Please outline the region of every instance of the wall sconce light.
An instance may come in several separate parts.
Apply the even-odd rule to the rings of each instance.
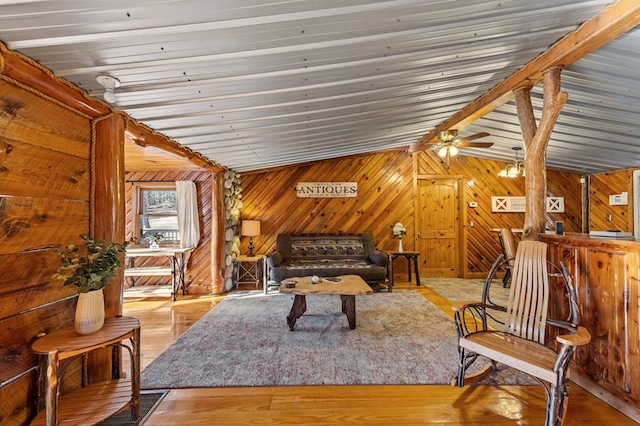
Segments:
[[[120,87],[120,81],[116,78],[111,76],[105,75],[100,75],[96,77],[96,81],[104,87],[105,91],[103,95],[104,100],[109,103],[113,103],[117,100],[116,96],[114,92],[115,88]]]
[[[498,173],[498,177],[503,177],[514,178],[520,176],[520,175],[525,176],[524,162],[519,160],[518,155],[519,150],[521,150],[521,147],[514,147],[512,148],[515,152],[516,159],[514,163],[508,165]]]
[[[249,251],[248,257],[254,257],[255,255],[253,252],[254,245],[253,244],[253,236],[260,236],[260,221],[256,220],[243,220],[241,228],[241,236],[250,236],[249,245]]]

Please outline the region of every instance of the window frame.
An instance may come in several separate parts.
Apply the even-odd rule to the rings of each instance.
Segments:
[[[151,215],[143,213],[143,192],[148,191],[170,191],[177,192],[177,188],[175,182],[137,182],[133,184],[133,195],[132,200],[133,204],[132,208],[133,216],[133,233],[134,237],[139,239],[141,243],[145,243],[142,237],[141,221],[143,217],[176,217],[177,220],[177,214],[153,214]],[[165,239],[161,241],[164,243],[179,243],[179,236],[178,239]]]

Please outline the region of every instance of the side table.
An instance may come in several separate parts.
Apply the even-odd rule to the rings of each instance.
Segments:
[[[411,282],[412,278],[412,273],[411,268],[413,263],[414,270],[416,279],[416,285],[420,287],[419,267],[418,260],[419,256],[419,252],[404,251],[400,252],[396,251],[387,252],[389,256],[389,269],[390,279],[393,283],[393,261],[400,257],[404,257],[407,261],[407,265],[408,281]]]
[[[103,328],[97,332],[87,335],[78,335],[72,325],[55,331],[36,340],[32,345],[32,351],[43,359],[44,367],[39,376],[44,393],[45,410],[39,413],[31,424],[53,426],[60,424],[94,424],[130,405],[133,409],[133,415],[137,421],[139,414],[140,377],[140,326],[137,318],[125,317],[106,318]],[[59,361],[80,355],[85,356],[88,352],[108,346],[119,346],[127,348],[131,356],[131,377],[119,378],[119,367],[112,380],[90,384],[59,398]],[[122,344],[121,342],[130,339],[131,347]],[[84,375],[83,383],[87,381]]]
[[[250,257],[243,255],[237,256],[235,260],[236,264],[236,291],[238,288],[239,284],[255,284],[256,288],[258,288],[260,281],[260,269],[262,266],[262,281],[264,290],[266,294],[266,260],[264,255],[258,254]]]

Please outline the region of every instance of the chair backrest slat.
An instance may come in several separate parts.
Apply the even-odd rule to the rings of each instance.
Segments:
[[[524,240],[518,246],[513,271],[505,324],[505,331],[524,338],[544,343],[546,325],[548,309],[549,291],[549,282],[547,270],[547,244],[543,242]]]
[[[503,248],[503,252],[505,259],[509,261],[509,266],[513,266],[513,261],[509,259],[515,258],[517,244],[515,242],[514,236],[510,228],[500,228],[500,235]]]

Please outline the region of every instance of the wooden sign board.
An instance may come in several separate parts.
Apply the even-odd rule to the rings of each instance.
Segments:
[[[296,189],[297,197],[304,198],[334,198],[357,197],[358,187],[357,182],[298,182],[296,185]]]

